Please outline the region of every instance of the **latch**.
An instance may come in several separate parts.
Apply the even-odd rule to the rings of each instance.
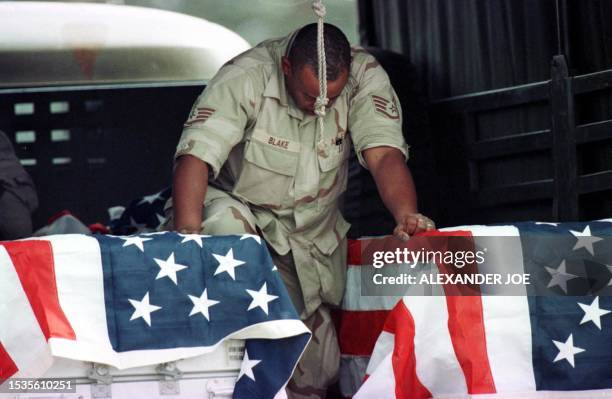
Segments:
[[[175,362],[168,362],[166,363],[159,364],[156,368],[157,373],[160,374],[159,389],[160,395],[180,395],[180,388],[179,381],[182,376],[182,373]]]
[[[88,373],[88,378],[92,380],[91,389],[91,397],[98,399],[111,398],[112,396],[111,388],[112,380],[112,376],[110,372],[109,366],[103,364],[93,363],[91,368]]]

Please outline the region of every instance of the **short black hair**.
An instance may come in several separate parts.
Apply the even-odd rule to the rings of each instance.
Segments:
[[[335,81],[340,76],[341,72],[350,70],[351,56],[350,44],[343,32],[337,27],[331,24],[324,23],[324,34],[327,80]],[[304,26],[298,32],[295,37],[287,55],[292,65],[292,69],[296,70],[306,65],[312,67],[318,77],[317,23],[313,23]]]

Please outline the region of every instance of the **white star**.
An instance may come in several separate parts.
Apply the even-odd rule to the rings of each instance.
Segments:
[[[133,314],[130,319],[130,321],[142,317],[149,327],[151,326],[151,313],[158,310],[163,308],[149,303],[149,292],[147,292],[141,301],[134,300],[132,299],[128,299],[131,304],[135,309]]]
[[[547,222],[535,222],[536,225],[545,225],[558,226],[559,223]]]
[[[583,247],[592,255],[594,254],[593,244],[604,239],[592,236],[589,225],[581,232],[570,230],[570,231],[578,240],[573,249],[574,251]]]
[[[273,265],[272,271],[278,271],[278,269],[276,265]]]
[[[582,308],[582,310],[586,313],[580,323],[581,324],[588,323],[586,322],[592,321],[601,331],[601,316],[612,312],[609,310],[599,308],[599,297],[596,297],[590,306],[580,303],[577,304]]]
[[[559,267],[556,269],[548,267],[545,267],[547,271],[551,274],[551,280],[547,287],[550,288],[558,285],[566,294],[567,292],[567,281],[579,277],[577,276],[566,272],[566,268],[565,261],[562,261]]]
[[[142,204],[147,203],[151,204],[157,200],[162,198],[161,196],[161,192],[158,192],[158,193],[146,196],[144,196],[142,200],[138,203],[138,205]]]
[[[612,265],[607,265],[606,266],[609,270],[611,274],[612,272]],[[608,286],[612,286],[612,278],[611,278],[608,284]]]
[[[257,291],[246,289],[247,293],[253,298],[247,310],[251,310],[259,306],[268,316],[268,303],[278,298],[278,296],[273,295],[269,295],[267,291],[267,283],[264,282],[263,286]]]
[[[180,242],[182,243],[186,243],[190,241],[193,241],[202,248],[203,247],[203,243],[202,239],[205,238],[212,237],[209,235],[189,234],[179,234],[181,233],[177,234],[182,237],[184,239]]]
[[[193,295],[188,295],[194,305],[189,315],[190,316],[200,313],[209,321],[209,308],[219,303],[219,301],[209,299],[207,293],[207,289],[204,290],[200,297],[192,296]]]
[[[572,367],[575,367],[574,359],[574,355],[585,351],[584,349],[577,347],[573,347],[573,336],[571,333],[565,343],[553,340],[553,342],[559,350],[559,352],[553,362],[556,362],[564,359],[568,361]]]
[[[246,263],[235,259],[233,253],[233,249],[230,249],[225,256],[214,254],[213,255],[219,263],[219,267],[215,270],[214,276],[223,272],[227,272],[234,281],[235,279],[235,268]]]
[[[163,216],[157,213],[155,214],[158,221],[160,225],[164,223],[164,222],[168,219]]]
[[[243,376],[245,375],[254,381],[255,381],[255,378],[253,372],[253,368],[262,361],[260,360],[253,360],[249,359],[248,353],[246,349],[245,348],[245,353],[244,358],[242,362],[241,367],[237,381]]]
[[[130,217],[130,226],[134,227],[137,229],[147,228],[146,227],[146,223],[140,223],[136,222],[134,218],[132,217]]]
[[[257,243],[261,245],[261,238],[259,235],[249,234],[243,234],[240,239],[241,240],[245,240],[250,238],[254,239]]]
[[[128,247],[126,246],[134,245],[138,248],[143,252],[144,252],[144,247],[143,243],[146,241],[152,240],[152,238],[144,238],[137,236],[129,236],[126,238],[120,238],[125,241],[123,245],[123,247]]]
[[[171,253],[167,260],[165,261],[161,259],[153,258],[160,268],[160,270],[156,277],[156,280],[165,277],[169,278],[178,286],[176,272],[184,269],[188,267],[184,265],[178,264],[175,261],[174,253]]]

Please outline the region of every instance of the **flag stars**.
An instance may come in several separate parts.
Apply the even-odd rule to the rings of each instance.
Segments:
[[[198,246],[202,248],[203,246],[203,239],[206,238],[211,237],[210,235],[190,234],[179,234],[178,235],[184,238],[181,242],[181,244],[190,242],[191,241],[195,242]]]
[[[580,323],[583,324],[592,321],[601,331],[601,316],[611,313],[610,310],[603,309],[599,307],[599,297],[596,297],[593,302],[589,305],[578,303],[580,307],[585,313]]]
[[[547,271],[551,274],[551,279],[547,287],[551,288],[555,286],[559,286],[567,294],[567,281],[578,277],[578,276],[568,273],[567,274],[565,261],[562,261],[558,268],[556,269],[548,267],[545,267]]]
[[[131,245],[134,245],[144,253],[144,242],[151,240],[153,239],[151,238],[144,238],[137,236],[131,236],[124,238],[120,238],[125,241],[123,245],[123,247],[127,247]]]
[[[230,249],[225,256],[216,254],[213,254],[213,257],[219,262],[219,266],[215,271],[214,276],[224,272],[227,272],[232,279],[235,280],[235,268],[245,264],[245,262],[235,259],[233,253],[233,249]]]
[[[194,305],[189,315],[190,317],[199,313],[203,315],[206,319],[206,320],[210,321],[209,308],[221,302],[214,300],[208,298],[207,289],[204,290],[200,297],[189,295],[189,297],[193,304]]]
[[[560,350],[553,362],[555,362],[566,359],[574,369],[575,366],[574,355],[585,351],[584,349],[574,346],[573,341],[573,336],[571,333],[565,343],[553,340],[554,345]]]
[[[154,260],[160,268],[160,270],[156,277],[156,280],[165,277],[167,277],[174,282],[175,285],[178,285],[177,278],[177,272],[181,270],[185,269],[189,266],[178,264],[176,263],[174,253],[171,253],[167,260],[165,260],[154,258]]]
[[[570,230],[570,231],[578,240],[573,249],[576,250],[581,248],[585,248],[591,255],[595,255],[594,254],[593,244],[604,239],[592,236],[589,225],[581,232]]]
[[[248,352],[245,348],[245,353],[244,358],[242,362],[240,371],[237,380],[240,380],[241,377],[245,375],[252,380],[255,381],[255,377],[253,372],[253,368],[261,362],[261,360],[251,360],[249,357]]]
[[[265,281],[263,285],[258,292],[257,291],[246,289],[247,293],[253,298],[247,310],[251,310],[258,307],[264,311],[267,316],[269,312],[268,306],[269,302],[273,301],[279,297],[274,295],[269,295],[267,289],[267,284]]]
[[[158,193],[146,196],[142,197],[144,198],[137,204],[139,205],[147,203],[149,204],[153,204],[155,201],[163,199],[161,195],[161,192],[158,192]]]
[[[241,240],[245,240],[250,238],[254,240],[259,244],[261,245],[261,238],[259,235],[251,234],[243,234],[240,239]]]
[[[139,301],[132,299],[128,299],[131,304],[135,310],[130,319],[130,321],[140,318],[143,318],[146,323],[150,328],[151,324],[151,313],[156,311],[162,309],[162,307],[150,304],[149,296],[149,292],[147,292],[141,301]]]

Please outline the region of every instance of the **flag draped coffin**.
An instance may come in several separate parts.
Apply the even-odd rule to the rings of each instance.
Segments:
[[[11,377],[39,377],[51,366],[54,356],[106,364],[122,369],[172,361],[210,352],[228,338],[246,339],[245,355],[234,391],[234,397],[274,397],[286,384],[310,336],[309,331],[298,318],[278,273],[260,236],[214,236],[188,235],[166,232],[123,237],[114,236],[63,235],[1,243],[0,248],[0,315],[3,321],[0,325],[0,383]]]
[[[405,295],[389,312],[390,304],[398,297],[371,297],[351,295],[351,288],[347,288],[339,335],[344,336],[357,316],[346,317],[348,313],[361,313],[378,320],[375,312],[387,312],[387,317],[367,366],[367,378],[354,398],[396,398],[463,397],[478,394],[493,398],[575,398],[612,397],[612,223],[612,219],[585,223],[520,223],[510,226],[463,226],[431,235],[462,235],[472,240],[474,248],[489,247],[486,261],[482,268],[530,274],[532,282],[524,287],[524,295],[512,290],[497,296],[494,291],[484,291],[480,294],[461,295],[445,285],[431,295]],[[367,343],[341,343],[347,362],[347,349],[352,350],[352,359],[358,353],[366,357],[369,333],[361,333]],[[360,246],[373,245],[380,248],[398,246],[389,242],[394,238],[361,240]],[[355,271],[370,266],[362,259],[353,261]],[[433,265],[438,273],[448,273],[447,265]],[[414,243],[420,247],[423,239]],[[371,328],[376,329],[376,323],[371,323]]]

